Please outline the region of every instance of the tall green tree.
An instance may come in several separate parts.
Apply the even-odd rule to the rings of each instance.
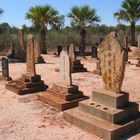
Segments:
[[[53,26],[57,27],[55,26],[60,26],[63,22],[63,17],[59,15],[59,12],[50,6],[46,5],[42,6],[39,6],[31,7],[27,13],[26,14],[26,19],[30,19],[32,21],[33,25],[38,33],[39,33],[40,41],[40,45],[41,51],[42,53],[46,53],[47,52],[46,49],[46,31],[49,26],[51,27]]]
[[[73,6],[69,14],[68,15],[68,16],[71,20],[71,25],[74,26],[75,26],[79,27],[80,31],[81,40],[80,42],[80,46],[86,46],[86,39],[85,41],[86,35],[86,27],[93,24],[95,22],[99,22],[100,20],[99,16],[97,16],[96,11],[96,9],[93,9],[86,5],[85,5],[81,7],[74,6],[74,8]]]
[[[114,13],[114,17],[119,21],[123,21],[128,22],[130,23],[131,31],[131,45],[135,46],[134,45],[136,44],[135,37],[135,29],[136,23],[140,18],[140,0],[124,0],[121,6],[121,8],[118,12]]]

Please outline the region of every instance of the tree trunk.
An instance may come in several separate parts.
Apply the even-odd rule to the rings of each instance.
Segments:
[[[40,39],[39,43],[40,41],[40,46],[41,52],[42,54],[46,54],[47,53],[46,46],[46,31],[44,29],[40,29],[39,32],[39,41]]]
[[[135,22],[132,22],[131,25],[131,45],[134,46],[136,45],[135,36]]]
[[[85,28],[82,28],[80,32],[81,39],[79,49],[79,54],[80,56],[84,56],[86,43],[85,37],[86,39],[86,33]]]

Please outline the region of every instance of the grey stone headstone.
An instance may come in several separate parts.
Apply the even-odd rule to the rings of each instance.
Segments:
[[[3,59],[2,57],[2,76],[6,78],[9,78],[9,70],[8,59],[4,57]]]
[[[60,78],[62,83],[67,86],[71,86],[72,85],[72,81],[70,69],[70,59],[67,53],[68,52],[62,51],[60,55]]]

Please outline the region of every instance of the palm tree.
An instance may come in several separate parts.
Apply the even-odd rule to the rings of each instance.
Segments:
[[[39,6],[31,7],[27,13],[26,14],[26,19],[30,19],[32,21],[33,25],[38,32],[39,32],[40,38],[40,43],[41,51],[42,53],[46,53],[46,40],[45,42],[46,36],[46,31],[48,26],[58,26],[56,25],[60,26],[60,23],[63,23],[63,19],[62,16],[60,16],[58,11],[51,7],[47,5],[43,6]]]
[[[91,9],[89,6],[85,5],[81,7],[74,6],[71,10],[71,11],[68,15],[68,16],[71,20],[71,25],[78,26],[80,30],[81,41],[80,42],[80,46],[84,46],[84,47],[86,46],[86,42],[85,37],[86,39],[86,27],[94,23],[95,22],[99,22],[100,20],[99,16],[96,15],[96,9]]]
[[[133,45],[134,47],[135,43],[135,27],[136,23],[140,18],[140,0],[124,0],[121,6],[122,7],[118,12],[114,13],[114,17],[116,17],[118,21],[122,21],[129,22],[131,26],[131,45]]]

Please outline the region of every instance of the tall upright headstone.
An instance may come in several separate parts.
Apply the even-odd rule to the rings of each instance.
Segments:
[[[60,55],[60,82],[52,84],[52,88],[51,88],[46,91],[48,92],[44,94],[44,93],[38,96],[38,99],[52,106],[53,106],[62,111],[65,110],[78,106],[78,102],[86,98],[88,98],[82,94],[84,93],[80,91],[79,90],[78,86],[72,84],[71,70],[70,66],[71,68],[70,62],[70,58],[66,51],[62,51]]]
[[[42,56],[41,55],[40,45],[39,41],[39,37],[37,36],[34,41],[34,57],[36,65],[38,63],[45,63],[45,62]]]
[[[30,34],[28,35],[27,44],[27,53],[26,57],[27,69],[27,73],[23,74],[22,75],[21,77],[10,83],[6,84],[6,87],[7,89],[12,91],[20,95],[31,93],[40,92],[40,91],[44,91],[46,90],[48,86],[47,86],[43,83],[45,82],[41,80],[41,76],[36,74],[35,64],[34,55],[34,38],[32,34]]]
[[[76,60],[75,49],[75,45],[73,44],[69,44],[69,51],[68,55],[69,55],[71,61],[75,61]]]
[[[124,52],[122,47],[120,43],[117,38],[116,33],[112,32],[103,40],[99,47],[100,47],[99,52],[99,58],[101,62],[101,68],[102,76],[104,84],[104,88],[100,89],[95,89],[92,93],[92,98],[88,100],[83,101],[79,103],[79,108],[75,108],[64,112],[64,118],[70,122],[80,127],[89,132],[96,134],[106,140],[115,140],[119,139],[119,137],[124,135],[125,134],[129,133],[135,129],[140,128],[140,122],[139,109],[138,104],[133,102],[129,102],[129,98],[128,93],[123,92],[121,89],[122,84],[124,76],[125,64]]]
[[[0,77],[4,80],[7,80],[8,81],[12,80],[10,76],[9,78],[9,65],[8,58],[3,57],[1,60],[2,66],[2,77]]]
[[[24,51],[24,46],[25,48],[24,43],[24,33],[22,29],[20,29],[18,34],[19,42],[19,49],[22,51]]]
[[[28,40],[27,47],[27,53],[26,57],[27,69],[27,73],[31,73],[30,74],[35,76],[36,74],[35,66],[34,53],[34,38],[32,34],[30,34],[29,33],[28,38],[27,42]]]
[[[62,51],[60,55],[60,77],[63,84],[70,86],[72,85],[71,73],[70,68],[70,59],[68,55],[65,51]]]
[[[105,89],[111,91],[116,92],[114,93],[119,93],[121,89],[122,83],[124,77],[125,63],[125,58],[122,46],[120,44],[116,38],[116,34],[114,32],[111,34],[101,43],[99,53],[99,58],[101,61],[101,71],[103,79]]]

